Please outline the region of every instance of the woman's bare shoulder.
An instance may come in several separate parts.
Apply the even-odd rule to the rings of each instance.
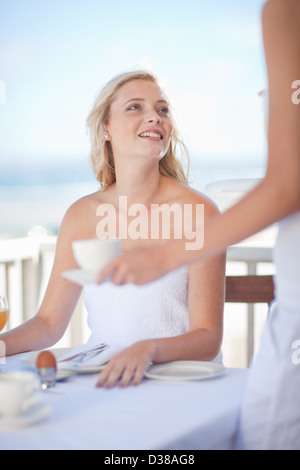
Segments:
[[[70,206],[66,212],[66,215],[72,217],[74,216],[88,214],[96,208],[101,203],[105,202],[105,199],[101,190],[92,193],[84,196],[80,198],[70,205]]]
[[[96,192],[82,197],[74,202],[67,210],[62,221],[61,230],[68,231],[74,233],[77,238],[86,237],[91,237],[95,236],[96,224],[97,223],[96,214],[97,207],[101,204],[103,199],[100,191],[96,191]]]
[[[194,205],[199,204],[204,206],[205,212],[205,216],[210,216],[218,214],[220,212],[216,204],[207,196],[194,188],[186,185],[179,182],[175,182],[176,186],[177,186],[176,191],[177,196],[178,200],[181,204],[190,204]]]

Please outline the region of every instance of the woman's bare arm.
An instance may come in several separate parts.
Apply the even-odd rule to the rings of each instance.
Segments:
[[[23,324],[1,335],[0,340],[5,342],[6,356],[28,351],[43,349],[52,346],[61,338],[67,327],[81,292],[81,287],[64,279],[61,275],[62,271],[75,268],[76,264],[72,252],[72,241],[80,238],[84,238],[85,234],[81,227],[86,227],[82,208],[82,202],[77,202],[67,212],[62,223],[58,236],[54,263],[45,295],[41,305],[37,313],[34,317]],[[82,224],[78,224],[78,220],[81,220]]]

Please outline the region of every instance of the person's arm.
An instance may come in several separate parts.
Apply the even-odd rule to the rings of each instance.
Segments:
[[[68,281],[61,276],[62,271],[75,268],[76,264],[73,257],[71,245],[73,239],[80,238],[77,226],[78,207],[75,204],[67,213],[62,223],[57,241],[55,257],[52,271],[44,298],[36,316],[19,326],[0,335],[0,340],[5,342],[5,352],[7,356],[23,352],[43,349],[51,346],[57,342],[63,334],[68,324],[81,292],[81,287]]]
[[[186,263],[191,263],[199,259],[204,259],[222,252],[226,247],[239,242],[300,209],[300,106],[292,103],[292,83],[300,77],[300,2],[296,0],[269,0],[264,6],[262,18],[265,51],[268,75],[270,106],[269,110],[268,161],[266,176],[260,184],[240,201],[224,213],[215,217],[204,225],[204,246],[199,252],[185,250],[186,240],[170,242],[159,248],[137,249],[117,258],[99,274],[99,283],[107,275],[112,274],[112,281],[116,284],[130,283],[143,284],[158,278],[170,270]]]
[[[217,252],[224,247],[238,242],[250,236],[300,209],[300,106],[292,103],[292,84],[294,80],[300,77],[300,3],[296,0],[269,0],[264,7],[262,18],[265,51],[268,76],[268,88],[270,104],[269,113],[268,140],[268,161],[266,175],[262,182],[242,200],[222,215],[206,225],[205,230],[205,243],[203,249],[203,256]]]

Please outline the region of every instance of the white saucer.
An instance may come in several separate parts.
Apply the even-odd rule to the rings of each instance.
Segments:
[[[31,426],[39,422],[47,417],[53,409],[48,404],[37,402],[30,407],[27,411],[14,417],[0,417],[0,431],[5,431],[14,430],[20,428]]]
[[[63,271],[61,274],[63,277],[70,281],[80,285],[95,283],[96,281],[96,277],[95,273],[91,273],[91,272],[80,269],[72,269],[74,270]]]
[[[202,361],[174,361],[166,363],[152,365],[145,373],[145,377],[158,380],[167,381],[174,381],[179,382],[186,381],[205,380],[216,377],[225,372],[225,367],[217,363]]]

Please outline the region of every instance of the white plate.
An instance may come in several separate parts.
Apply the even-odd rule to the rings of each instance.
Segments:
[[[21,362],[26,366],[36,371],[36,361],[37,357],[41,351],[33,351],[26,354],[21,358]],[[73,375],[72,371],[62,370],[58,369],[57,372],[56,377],[56,381],[63,381]],[[50,349],[50,350],[54,355],[58,362],[59,358],[66,354],[70,349],[71,348],[53,348],[55,349]]]
[[[59,382],[63,381],[72,376],[72,375],[91,374],[97,373],[104,369],[105,365],[87,365],[78,364],[74,363],[73,365],[68,362],[65,367],[63,362],[59,363],[59,359],[63,357],[71,348],[55,348],[50,350],[56,358],[57,362],[57,366],[56,381]],[[42,351],[33,351],[26,354],[21,358],[21,362],[26,366],[32,369],[36,370],[36,361],[38,354]]]
[[[32,351],[24,354],[21,358],[21,362],[28,367],[36,369],[36,360],[38,356],[41,352],[40,350],[36,351]],[[52,348],[54,349],[49,349],[50,352],[52,352],[56,359],[58,361],[60,357],[62,357],[72,348]]]
[[[57,373],[62,375],[65,373],[80,375],[89,374],[95,374],[101,372],[105,367],[105,365],[86,365],[72,364],[74,365],[70,365],[66,366],[69,368],[65,369],[58,369]]]
[[[169,381],[186,381],[205,380],[219,376],[225,372],[225,367],[217,363],[202,361],[174,361],[166,363],[152,365],[145,373],[145,377],[158,380]]]
[[[0,431],[7,431],[30,426],[35,424],[41,421],[47,417],[51,413],[52,409],[48,404],[38,402],[33,405],[25,412],[21,414],[14,417],[0,417]]]

